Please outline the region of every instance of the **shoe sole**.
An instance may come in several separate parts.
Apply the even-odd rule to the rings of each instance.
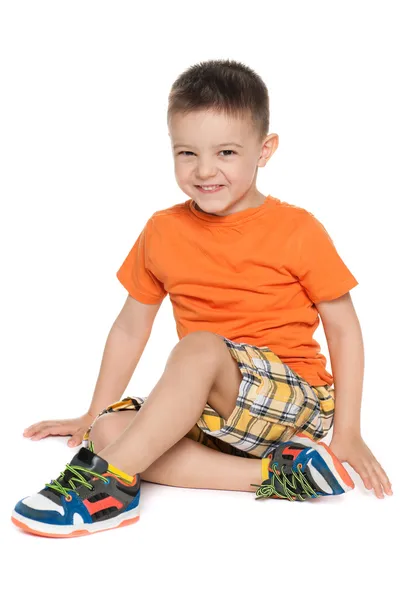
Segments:
[[[355,488],[355,485],[349,474],[343,465],[335,455],[325,443],[319,441],[317,442],[312,440],[306,435],[297,433],[296,435],[292,437],[289,441],[297,441],[302,444],[311,448],[317,446],[319,452],[334,475],[346,493],[347,492]]]
[[[137,507],[110,519],[96,523],[82,523],[75,525],[53,525],[33,520],[23,516],[14,510],[11,517],[12,522],[18,527],[30,534],[46,537],[63,538],[83,536],[133,524],[139,520],[139,507]]]

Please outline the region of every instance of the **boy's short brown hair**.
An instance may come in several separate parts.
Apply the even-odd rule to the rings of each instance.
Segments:
[[[193,65],[183,72],[172,85],[168,99],[167,122],[176,114],[186,114],[193,111],[210,109],[223,112],[229,116],[240,118],[250,117],[260,141],[268,135],[269,125],[269,98],[267,88],[261,77],[243,63],[227,59],[228,60],[211,60]]]

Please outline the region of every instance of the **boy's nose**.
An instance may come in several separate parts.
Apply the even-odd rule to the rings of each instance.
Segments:
[[[196,176],[198,177],[199,185],[202,180],[207,182],[208,181],[213,181],[216,175],[217,170],[214,164],[210,161],[203,161],[198,163],[196,171]]]

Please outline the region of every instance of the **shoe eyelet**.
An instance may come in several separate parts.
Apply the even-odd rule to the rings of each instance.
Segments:
[[[297,468],[302,468],[303,467],[302,463],[298,463]]]
[[[93,491],[94,490],[94,486],[92,484],[91,487],[90,486],[89,491]]]
[[[72,501],[72,497],[69,493],[68,496],[65,497],[65,500],[68,502]]]
[[[106,478],[104,482],[105,485],[109,485],[110,483],[110,478]]]

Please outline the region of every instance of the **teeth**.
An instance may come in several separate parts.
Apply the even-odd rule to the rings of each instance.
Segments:
[[[219,187],[218,185],[214,186],[210,186],[204,187],[206,186],[200,186],[202,189],[207,190],[211,190],[215,189]]]

